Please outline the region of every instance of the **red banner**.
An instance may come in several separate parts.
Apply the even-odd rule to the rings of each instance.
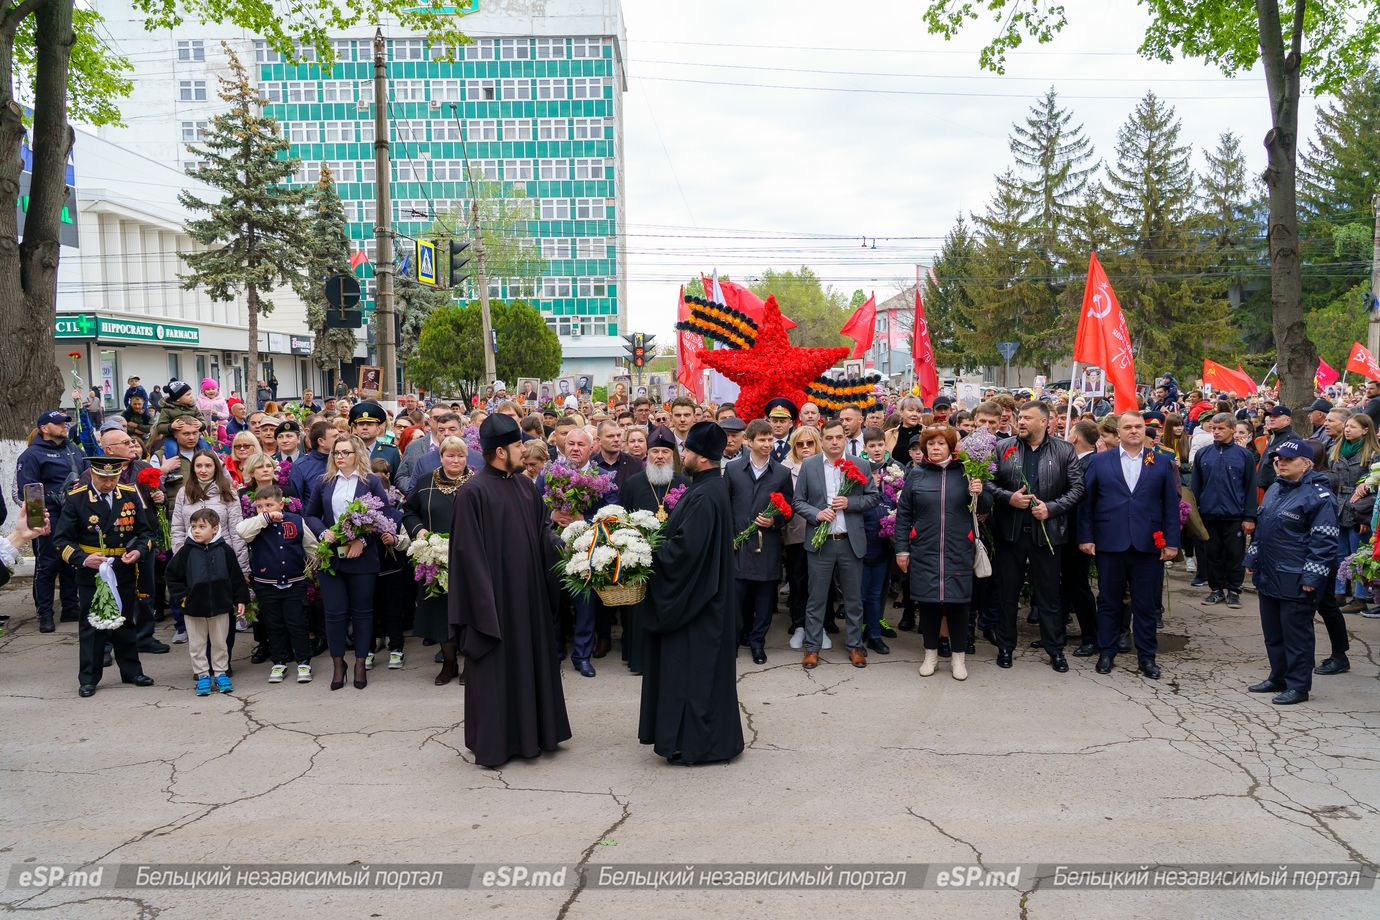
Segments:
[[[1076,362],[1101,368],[1114,387],[1114,406],[1117,413],[1139,409],[1132,344],[1122,310],[1108,279],[1094,252],[1090,256],[1090,263],[1073,355]]]
[[[1346,364],[1346,370],[1356,372],[1368,378],[1380,380],[1380,365],[1377,365],[1376,360],[1369,350],[1356,341]]]
[[[915,291],[914,326],[912,341],[913,369],[915,380],[919,387],[921,399],[927,406],[931,406],[940,389],[936,361],[929,333],[919,285]]]

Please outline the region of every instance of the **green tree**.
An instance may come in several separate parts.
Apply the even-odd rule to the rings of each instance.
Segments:
[[[1365,342],[1367,336],[1368,316],[1362,308],[1362,300],[1369,287],[1369,281],[1358,284],[1330,304],[1311,311],[1307,316],[1308,334],[1314,340],[1323,359],[1340,372],[1344,366],[1355,341]]]
[[[409,280],[404,280],[395,289],[397,314],[401,333],[397,343],[398,360],[404,364],[417,353],[419,338],[426,321],[435,310],[454,303],[450,291],[425,285]],[[377,323],[377,313],[371,322]]]
[[[971,336],[973,331],[969,317],[974,309],[969,289],[977,253],[977,244],[964,217],[960,214],[954,225],[949,231],[932,265],[933,277],[926,278],[922,294],[928,328],[939,367],[952,367],[960,372],[977,369],[984,364],[963,346],[964,336]]]
[[[999,341],[1016,341],[1021,349],[1023,362],[1037,363],[1040,359],[1035,346],[1043,332],[1024,319],[1024,307],[1029,300],[1043,297],[1040,280],[1031,281],[1028,277],[1032,256],[1023,245],[1028,238],[1024,203],[1017,178],[1009,171],[995,178],[996,188],[986,210],[974,216],[976,248],[970,261],[970,270],[963,280],[964,297],[955,300],[954,335],[960,349],[981,366],[998,366],[1004,364],[996,346]]]
[[[798,347],[837,347],[854,343],[837,332],[849,317],[846,297],[836,289],[824,286],[812,270],[803,266],[797,271],[779,271],[768,269],[749,288],[763,300],[774,295],[783,312],[798,324],[788,333],[792,344]]]
[[[498,376],[513,386],[519,377],[533,377],[548,381],[559,375],[562,361],[562,348],[557,334],[542,318],[538,308],[524,301],[517,301],[493,305],[493,322],[498,345],[496,364]]]
[[[849,301],[847,308],[850,314],[865,303],[868,297],[867,293],[860,289],[855,289]]]
[[[406,362],[407,375],[422,389],[445,396],[461,396],[466,402],[477,392],[484,373],[483,353],[479,346],[483,340],[480,310],[457,304],[450,304],[435,309],[422,326],[415,356]]]
[[[1082,126],[1073,124],[1073,113],[1059,105],[1056,91],[1052,86],[1031,109],[1025,120],[1014,125],[1009,146],[1018,168],[1018,183],[1036,250],[1051,269],[1058,265],[1063,229],[1074,219],[1080,203],[1093,188],[1093,180],[1098,170],[1091,141],[1084,135]]]
[[[1237,136],[1229,130],[1221,135],[1214,150],[1205,152],[1206,168],[1199,177],[1199,208],[1195,220],[1200,233],[1211,254],[1211,270],[1222,279],[1230,302],[1234,307],[1233,322],[1248,351],[1268,350],[1271,343],[1268,291],[1261,261],[1264,233],[1262,204],[1248,179],[1248,167]]]
[[[1105,191],[1117,237],[1113,250],[1101,257],[1127,317],[1139,367],[1148,376],[1172,368],[1182,377],[1200,364],[1205,351],[1212,352],[1229,343],[1230,315],[1223,283],[1207,275],[1208,251],[1190,230],[1195,187],[1190,148],[1180,142],[1180,125],[1175,111],[1152,93],[1147,93],[1118,133],[1115,165],[1108,169]]]
[[[1230,76],[1263,66],[1272,124],[1265,138],[1268,165],[1264,175],[1268,191],[1272,320],[1281,376],[1281,398],[1287,405],[1301,405],[1311,397],[1318,353],[1306,332],[1303,313],[1297,201],[1298,112],[1302,81],[1308,79],[1317,93],[1335,93],[1367,70],[1380,50],[1380,0],[1336,0],[1326,3],[1226,0],[1137,0],[1149,12],[1150,24],[1139,51],[1145,57],[1168,62],[1177,54],[1203,59]],[[929,31],[950,39],[984,12],[1000,25],[998,33],[978,54],[983,67],[1004,73],[1005,55],[1029,37],[1045,44],[1068,23],[1064,5],[1043,0],[1028,5],[1022,0],[929,0],[923,15]],[[1308,420],[1301,417],[1296,423],[1301,433]],[[1305,31],[1310,53],[1304,54]]]
[[[308,191],[285,185],[299,165],[297,160],[287,157],[290,142],[278,133],[276,122],[259,114],[261,101],[238,57],[225,45],[232,76],[220,78],[220,97],[232,108],[210,120],[203,143],[189,149],[207,162],[187,173],[222,193],[212,201],[183,190],[178,201],[192,213],[205,215],[187,220],[187,232],[207,249],[179,254],[190,270],[183,277],[184,288],[201,288],[215,301],[232,301],[243,292],[247,313],[247,350],[251,377],[258,376],[258,316],[271,312],[274,303],[265,295],[298,279],[302,252],[311,245],[302,218]]]
[[[326,328],[327,303],[325,297],[324,280],[332,275],[353,273],[350,267],[350,242],[347,234],[344,209],[328,165],[322,163],[320,178],[311,195],[307,220],[305,246],[301,254],[302,270],[294,281],[298,294],[307,305],[307,325],[313,336],[312,360],[320,369],[338,371],[342,363],[352,361],[359,341],[353,329]]]

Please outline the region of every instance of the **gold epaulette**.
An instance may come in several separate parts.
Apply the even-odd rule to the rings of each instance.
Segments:
[[[137,492],[138,490],[136,486],[131,484],[124,484],[122,483],[117,485],[118,490],[126,492]]]
[[[86,490],[88,485],[84,484],[78,484],[69,490],[68,495],[72,495],[77,494]]]

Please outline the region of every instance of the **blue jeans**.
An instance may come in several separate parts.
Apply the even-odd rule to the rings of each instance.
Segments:
[[[884,597],[889,574],[889,559],[885,558],[877,562],[864,563],[861,580],[862,599],[865,639],[880,639]]]
[[[1359,530],[1356,526],[1340,528],[1338,544],[1338,562],[1358,551],[1362,541]],[[1362,581],[1356,580],[1351,583],[1353,597],[1363,599],[1369,599],[1370,593]],[[1347,593],[1347,580],[1338,577],[1335,582],[1334,594],[1343,595]]]

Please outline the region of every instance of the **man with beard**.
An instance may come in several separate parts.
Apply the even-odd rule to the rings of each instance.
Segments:
[[[692,481],[663,528],[661,544],[655,553],[647,609],[648,659],[642,689],[639,740],[677,766],[730,760],[743,750],[744,744],[736,690],[736,635],[732,515],[728,487],[719,466],[726,441],[724,431],[711,421],[692,425],[684,440],[682,458]]]
[[[678,458],[674,434],[666,428],[656,428],[649,438],[647,461],[644,470],[629,477],[622,499],[623,506],[630,511],[646,511],[654,514],[664,522],[671,511],[665,506],[666,494],[679,487],[688,487],[690,480],[677,470]],[[622,655],[630,671],[640,675],[645,669],[646,655],[646,643],[644,623],[647,600],[639,604],[623,608]]]
[[[557,557],[540,498],[531,482],[521,474],[521,445],[518,425],[507,415],[495,414],[481,424],[480,437],[485,466],[456,492],[450,556],[449,619],[458,636],[460,654],[467,659],[465,742],[480,766],[499,767],[514,756],[528,758],[552,751],[571,736],[556,655],[553,625],[558,587],[554,573]]]

